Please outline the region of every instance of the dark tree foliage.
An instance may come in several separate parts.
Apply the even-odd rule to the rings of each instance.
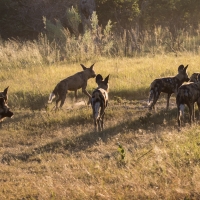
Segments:
[[[100,22],[104,25],[109,18],[112,22],[117,25],[118,28],[122,28],[129,29],[138,26],[140,31],[154,29],[155,26],[167,27],[171,29],[181,29],[191,27],[195,28],[199,25],[200,21],[200,4],[199,0],[114,0],[97,0],[97,10]]]
[[[141,14],[141,21],[143,22],[142,27],[145,28],[150,28],[156,26],[168,27],[168,28],[172,29],[176,28],[177,29],[186,29],[190,27],[196,28],[200,22],[200,14],[198,10],[200,9],[200,4],[198,0],[148,0],[150,1],[146,1],[146,6],[145,10]]]
[[[137,27],[137,31],[141,32],[145,30],[152,31],[156,26],[167,27],[172,33],[174,29],[194,30],[200,25],[200,5],[199,0],[96,0],[96,9],[99,21],[99,24],[105,26],[110,19],[115,29],[115,33],[121,32],[125,29],[133,29]],[[4,39],[15,37],[15,38],[30,39],[36,39],[39,33],[45,32],[43,20],[43,16],[54,24],[58,19],[64,27],[69,28],[66,18],[66,10],[72,6],[77,7],[81,0],[0,0],[0,36]]]
[[[65,21],[65,16],[67,8],[77,5],[77,0],[0,0],[0,34],[3,39],[11,38],[12,37],[16,37],[24,39],[33,39],[37,38],[38,34],[45,31],[43,21],[43,17],[45,17],[53,23],[57,20],[62,21],[63,26],[66,27],[68,26],[66,19]]]
[[[138,0],[96,0],[97,4],[97,13],[99,20],[100,24],[104,25],[103,26],[107,24],[108,20],[111,20],[115,26],[116,28],[129,29],[137,23],[140,12],[139,7]]]

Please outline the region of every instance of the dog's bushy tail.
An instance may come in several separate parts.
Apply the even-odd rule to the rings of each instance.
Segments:
[[[158,84],[157,80],[155,80],[151,83],[150,88],[149,97],[148,101],[148,105],[151,105],[154,100],[155,97],[157,93],[158,88]]]
[[[52,103],[53,100],[56,96],[58,92],[57,93],[59,85],[57,84],[52,93],[50,93],[48,103]]]
[[[179,116],[181,119],[184,115],[184,104],[180,104],[179,107]]]
[[[52,103],[53,99],[55,98],[55,94],[54,93],[50,93],[48,103]]]
[[[180,122],[184,117],[184,111],[185,105],[183,104],[189,100],[189,96],[187,92],[184,92],[186,91],[182,89],[182,90],[180,89],[178,93],[176,98],[176,102],[178,110],[178,116],[179,124]]]
[[[154,95],[154,90],[152,88],[149,93],[148,105],[151,105],[152,101],[153,103]]]
[[[92,100],[92,104],[94,117],[96,120],[100,118],[101,104],[101,100],[100,93],[98,92],[94,92],[93,95]]]

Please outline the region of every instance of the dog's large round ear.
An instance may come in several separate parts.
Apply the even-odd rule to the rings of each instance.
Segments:
[[[91,69],[93,69],[95,63],[91,65],[90,68]]]
[[[100,83],[98,82],[103,80],[103,78],[101,74],[100,74],[99,73],[96,77],[96,79],[95,79],[97,84]]]
[[[111,75],[108,75],[105,79],[106,85],[108,83],[109,77]]]
[[[88,69],[82,64],[79,64],[82,66],[83,70],[84,70]]]
[[[180,72],[184,70],[184,65],[180,65],[178,68],[178,72]]]
[[[186,71],[188,67],[188,64],[184,69],[184,71]]]
[[[3,93],[6,95],[7,95],[8,90],[9,86],[6,88],[5,88]]]

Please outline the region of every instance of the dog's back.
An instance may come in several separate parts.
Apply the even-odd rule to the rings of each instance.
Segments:
[[[96,82],[98,85],[98,87],[93,91],[92,95],[91,106],[92,104],[93,115],[95,128],[96,132],[98,129],[99,131],[103,130],[103,122],[105,111],[106,106],[107,108],[108,102],[108,95],[109,87],[108,83],[109,75],[106,77],[104,81],[103,80],[102,76],[99,73],[96,78]]]

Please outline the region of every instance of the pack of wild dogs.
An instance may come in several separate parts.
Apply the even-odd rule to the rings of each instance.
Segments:
[[[77,92],[80,88],[84,94],[88,97],[88,102],[91,106],[93,115],[95,131],[102,131],[104,127],[104,118],[106,107],[108,106],[109,80],[109,74],[107,77],[103,78],[101,74],[96,74],[94,70],[94,63],[88,68],[81,64],[83,70],[79,72],[60,81],[55,87],[49,97],[48,103],[52,102],[55,97],[56,99],[56,104],[54,108],[57,110],[63,106],[65,102],[68,91],[74,91],[75,97],[76,102],[77,100]],[[177,113],[177,123],[179,128],[184,121],[184,108],[186,104],[189,109],[189,123],[194,122],[195,118],[195,111],[194,107],[195,103],[197,103],[199,114],[200,112],[200,73],[193,73],[189,78],[187,71],[188,66],[180,65],[178,68],[178,74],[172,77],[164,77],[155,79],[150,85],[150,89],[148,101],[148,109],[151,110],[153,109],[156,110],[156,103],[161,93],[167,93],[167,104],[166,109],[169,110],[169,100],[172,94],[174,93],[176,97]],[[14,114],[13,113],[8,106],[8,87],[3,90],[5,91],[0,92],[0,121],[7,117],[11,118]],[[95,78],[97,86],[90,95],[86,89],[87,87],[87,83],[90,78]],[[199,116],[200,119],[200,113]]]

